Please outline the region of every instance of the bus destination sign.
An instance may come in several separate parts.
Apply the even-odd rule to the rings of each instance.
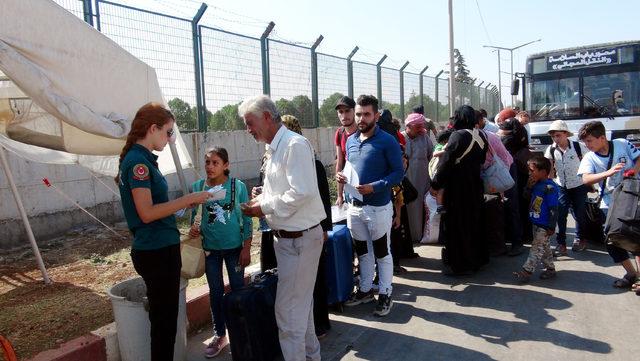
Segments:
[[[547,57],[547,71],[560,70],[566,70],[591,66],[604,65],[609,65],[618,64],[618,53],[617,49],[600,49],[596,50],[577,51],[570,53],[558,54]]]

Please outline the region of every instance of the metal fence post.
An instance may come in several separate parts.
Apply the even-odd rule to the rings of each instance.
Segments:
[[[93,26],[93,21],[92,4],[92,0],[82,0],[83,4],[84,21]]]
[[[268,25],[260,39],[261,47],[262,72],[263,90],[263,94],[270,96],[270,81],[269,58],[269,50],[268,37],[276,24],[272,21]]]
[[[404,91],[404,69],[409,65],[409,61],[408,61],[400,68],[399,72],[400,80],[399,78],[400,92],[400,109],[401,115],[404,120],[405,116],[405,112]]]
[[[359,49],[359,48],[360,47],[356,46],[355,47],[348,56],[347,59],[347,69],[348,91],[348,96],[353,99],[354,97],[354,92],[353,71],[353,65],[352,58]]]
[[[439,77],[444,71],[445,70],[441,70],[435,77],[435,108],[436,106],[435,119],[436,123],[438,123],[440,114],[439,106],[440,108],[439,95]]]
[[[312,113],[312,118],[314,127],[319,127],[319,110],[318,87],[318,66],[316,49],[319,45],[323,38],[321,34],[311,48],[311,70],[312,102],[313,106]]]
[[[196,96],[197,117],[198,131],[205,132],[207,127],[207,123],[203,92],[204,88],[203,81],[202,67],[201,38],[198,23],[203,15],[207,8],[207,4],[203,3],[194,17],[191,22],[192,30],[193,51],[194,63],[195,84]]]
[[[420,100],[420,104],[423,108],[424,106],[424,96],[423,79],[423,75],[429,67],[430,66],[425,66],[421,72],[419,74],[419,86]]]
[[[478,106],[480,108],[484,108],[486,107],[482,104],[481,89],[482,89],[481,86],[484,82],[485,81],[481,81],[476,88],[477,88],[477,92]]]
[[[96,24],[96,27],[98,31],[101,31],[100,11],[100,0],[96,0],[95,5]]]
[[[382,86],[381,71],[381,67],[382,63],[386,60],[387,56],[386,54],[385,54],[376,65],[377,75],[377,96],[380,107],[382,104]]]

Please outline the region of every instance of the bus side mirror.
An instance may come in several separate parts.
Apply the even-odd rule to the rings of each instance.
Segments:
[[[519,94],[520,80],[516,78],[515,80],[514,78],[511,84],[511,95],[517,95]]]

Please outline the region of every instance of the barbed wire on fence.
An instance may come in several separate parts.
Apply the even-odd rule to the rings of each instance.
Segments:
[[[131,0],[108,1],[104,0],[90,1],[96,8],[84,9],[82,0],[53,0],[82,20],[88,12],[100,31],[128,51],[154,68],[164,96],[174,113],[182,130],[230,130],[243,128],[242,120],[237,113],[238,104],[246,97],[265,92],[273,98],[282,113],[296,115],[304,127],[335,126],[339,124],[334,107],[339,97],[349,93],[349,63],[352,68],[353,97],[363,94],[381,95],[381,106],[390,109],[395,117],[404,118],[415,105],[424,104],[426,117],[443,122],[449,118],[449,100],[448,78],[436,79],[432,76],[422,75],[422,93],[420,93],[420,72],[423,67],[410,63],[403,72],[403,87],[399,68],[407,61],[388,55],[380,69],[375,65],[386,55],[373,49],[361,48],[350,63],[346,58],[317,52],[315,64],[310,42],[292,41],[281,36],[275,29],[263,43],[259,38],[269,22],[210,5],[195,32],[191,22],[203,3],[196,0],[186,0],[178,6],[173,0],[154,0],[150,3],[168,10],[171,14],[163,13],[145,3],[148,8],[137,8],[139,2]],[[499,107],[495,93],[469,84],[457,84],[459,90],[454,100],[454,106],[466,104],[484,108],[492,115]],[[226,25],[248,27],[258,30],[254,37],[226,30]],[[313,82],[314,73],[318,81]]]

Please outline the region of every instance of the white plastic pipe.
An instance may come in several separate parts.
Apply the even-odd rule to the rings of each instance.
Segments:
[[[48,275],[42,258],[33,233],[24,207],[13,178],[6,156],[4,147],[0,145],[0,160],[13,194],[18,209],[27,233],[31,246],[33,252],[42,275],[45,284],[50,284],[51,281]]]

